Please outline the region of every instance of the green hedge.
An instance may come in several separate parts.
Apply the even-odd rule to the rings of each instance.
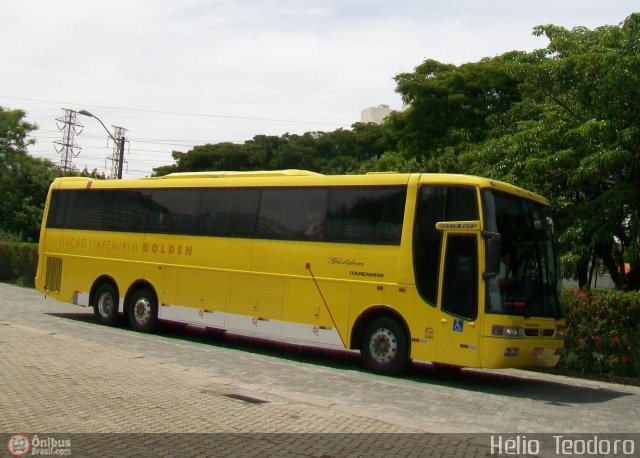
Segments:
[[[583,291],[575,289],[565,291],[563,298],[566,309],[568,329],[565,352],[560,362],[560,366],[586,373],[635,377],[640,377],[640,292],[625,292],[609,290]]]
[[[33,287],[37,267],[38,251],[38,244],[27,243],[0,242],[0,281],[16,283],[21,286],[26,286]]]

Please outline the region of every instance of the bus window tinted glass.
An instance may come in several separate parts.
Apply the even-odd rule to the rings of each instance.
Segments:
[[[47,218],[47,227],[54,228],[61,228],[65,227],[65,221],[66,207],[69,193],[56,190],[52,192],[52,194],[49,206],[49,212]]]
[[[197,228],[200,205],[201,191],[194,189],[156,189],[151,191],[150,216],[147,229],[150,232],[161,233],[194,234]]]
[[[446,207],[446,186],[425,186],[420,189],[414,232],[414,265],[416,276],[416,285],[423,298],[433,305],[437,303],[437,291],[439,275],[439,264],[442,239],[442,233],[435,228],[436,223],[443,220]]]
[[[327,211],[328,193],[326,189],[303,188],[295,189],[274,189],[263,189],[261,201],[257,235],[259,237],[295,240],[323,240],[325,236],[325,222]]]
[[[424,185],[420,188],[418,197],[417,210],[414,228],[414,265],[417,288],[423,298],[432,305],[436,304],[438,295],[439,271],[442,241],[442,232],[435,229],[436,223],[447,221],[473,221],[478,220],[478,213],[477,196],[475,188],[467,186]]]
[[[478,211],[477,196],[475,191],[473,188],[458,186],[447,187],[447,198],[446,217],[445,221],[475,221],[479,220]]]
[[[145,196],[141,190],[135,190],[125,189],[123,190],[115,190],[104,193],[107,200],[106,210],[102,230],[128,232],[143,232],[147,221],[149,205],[149,197],[148,192]]]
[[[252,237],[255,231],[260,194],[259,190],[250,188],[222,188],[218,189],[208,189],[204,191],[202,203],[199,233],[203,235],[238,237]]]
[[[348,188],[332,188],[327,221],[327,240],[341,242],[388,244],[399,244],[401,236],[406,196],[406,187],[350,187]]]
[[[469,319],[477,318],[478,306],[477,239],[475,235],[463,234],[450,234],[448,238],[444,272],[442,302],[442,310],[457,316]]]
[[[501,236],[501,254],[502,264],[497,277],[487,279],[486,310],[491,313],[543,317],[558,317],[563,315],[558,293],[560,280],[554,243],[554,224],[547,206],[511,195],[491,190],[483,190],[482,197],[485,210],[485,219],[488,230],[497,231]]]
[[[239,188],[181,188],[88,190],[54,191],[47,222],[48,227],[95,230],[235,237],[246,237],[373,244],[400,244],[406,194],[406,186],[356,187]]]
[[[103,227],[103,219],[106,209],[106,200],[107,194],[100,191],[90,191],[86,192],[80,191],[71,191],[68,196],[65,218],[65,226],[77,229],[85,229],[89,230]]]

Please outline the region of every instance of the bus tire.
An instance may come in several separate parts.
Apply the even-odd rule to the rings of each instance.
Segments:
[[[400,373],[405,369],[408,363],[408,349],[407,336],[403,327],[395,319],[387,317],[382,317],[372,320],[367,326],[363,338],[361,353],[364,365],[367,370],[380,374],[391,375]]]
[[[114,325],[118,320],[118,308],[119,300],[117,292],[114,286],[110,283],[103,283],[97,288],[92,297],[92,306],[94,310],[94,315],[100,323],[108,325]]]
[[[137,290],[132,296],[128,307],[129,317],[130,327],[136,331],[148,333],[154,330],[158,321],[158,304],[155,295],[149,289],[143,288]]]

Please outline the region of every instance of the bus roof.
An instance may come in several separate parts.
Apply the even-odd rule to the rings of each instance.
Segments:
[[[84,177],[69,177],[57,178],[54,182],[54,187],[62,189],[89,189],[142,188],[230,186],[246,187],[261,186],[311,186],[330,185],[339,186],[368,185],[400,185],[415,181],[419,183],[473,185],[482,188],[488,188],[517,195],[549,206],[549,202],[544,197],[516,186],[496,180],[463,174],[417,173],[374,172],[361,175],[324,175],[306,170],[288,169],[286,170],[258,171],[214,171],[174,173],[159,177],[150,177],[121,180],[100,180]]]

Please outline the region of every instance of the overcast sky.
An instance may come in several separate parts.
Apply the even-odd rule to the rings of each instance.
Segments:
[[[534,26],[549,23],[571,28],[579,25],[591,28],[606,24],[618,24],[639,7],[636,0],[553,0],[421,0],[243,0],[2,0],[0,11],[2,50],[0,61],[0,107],[25,109],[28,121],[39,124],[31,154],[60,162],[53,141],[63,139],[55,120],[64,114],[61,108],[86,109],[102,119],[105,124],[127,127],[129,140],[125,178],[149,175],[153,167],[171,164],[171,150],[187,151],[194,145],[227,141],[240,143],[258,134],[276,135],[348,128],[360,119],[361,109],[382,104],[401,108],[393,79],[397,73],[409,71],[428,58],[457,65],[514,50],[531,50],[547,46],[547,39],[530,35]],[[103,170],[111,150],[103,128],[95,119],[79,117],[85,128],[75,141],[82,149],[74,160],[75,167]]]

